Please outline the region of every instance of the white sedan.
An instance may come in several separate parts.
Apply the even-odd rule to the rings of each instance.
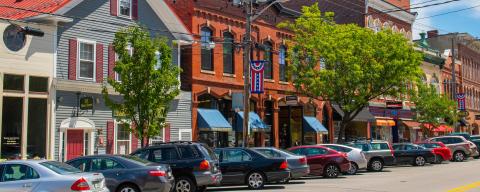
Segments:
[[[347,154],[347,159],[351,162],[351,166],[349,170],[346,172],[351,175],[352,175],[356,174],[358,170],[362,170],[367,168],[368,161],[367,160],[364,153],[363,153],[361,149],[354,148],[349,146],[338,144],[319,144],[322,146]]]

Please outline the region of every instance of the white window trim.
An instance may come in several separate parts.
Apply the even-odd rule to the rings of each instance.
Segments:
[[[132,15],[133,11],[132,12],[133,6],[133,0],[129,0],[130,2],[130,9],[129,16],[123,15],[121,13],[121,0],[117,0],[118,7],[117,8],[117,14],[118,16],[123,18],[132,19]]]
[[[81,39],[77,39],[77,55],[76,68],[77,74],[76,72],[77,80],[89,80],[95,82],[96,78],[96,41]],[[92,78],[82,77],[79,75],[81,74],[80,67],[80,45],[81,43],[92,44],[93,44],[93,73]]]
[[[117,138],[118,125],[120,124],[124,124],[129,122],[123,122],[115,120],[114,123],[114,154],[118,154],[117,147],[118,146],[117,142],[119,141]],[[130,132],[129,136],[129,140],[130,144],[128,146],[128,152],[130,153],[134,151],[131,151],[132,147],[132,133]],[[120,140],[121,141],[127,141],[125,140]]]

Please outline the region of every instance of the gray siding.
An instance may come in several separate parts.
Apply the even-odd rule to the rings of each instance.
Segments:
[[[170,132],[171,136],[170,141],[187,140],[191,140],[191,135],[188,136],[182,135],[182,138],[180,140],[179,134],[180,130],[184,130],[191,129],[192,125],[191,124],[192,114],[191,110],[192,100],[191,92],[187,92],[181,91],[180,95],[173,101],[170,107],[169,111],[167,115],[167,121],[171,126]]]

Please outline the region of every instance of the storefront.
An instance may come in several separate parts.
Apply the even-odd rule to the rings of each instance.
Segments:
[[[424,135],[421,128],[421,124],[415,121],[411,120],[402,120],[401,129],[399,130],[405,130],[402,135],[405,140],[405,142],[418,142],[422,140],[423,140],[423,135]]]
[[[303,144],[306,145],[312,145],[320,143],[323,143],[322,139],[324,134],[328,134],[328,130],[325,127],[325,126],[320,123],[316,117],[310,116],[304,116],[303,119],[303,125],[304,135]]]
[[[363,140],[370,139],[373,134],[372,130],[374,130],[371,122],[375,122],[375,117],[369,112],[368,108],[363,108],[358,114],[347,126],[345,130],[345,141]],[[339,135],[340,124],[343,118],[344,114],[343,110],[337,105],[331,105],[334,110],[333,118],[335,130],[335,143],[338,139]]]
[[[248,144],[249,146],[262,147],[267,146],[266,140],[267,142],[267,136],[270,135],[271,129],[267,124],[265,124],[258,114],[254,112],[249,112],[249,117],[248,126],[249,133]],[[236,140],[237,141],[236,146],[241,146],[244,132],[243,126],[244,114],[243,112],[236,112],[234,127]]]
[[[393,128],[396,124],[394,120],[389,118],[376,117],[371,129],[372,129],[371,134],[372,132],[372,139],[377,140],[383,140],[387,141],[392,142],[393,138],[392,133],[392,126]]]
[[[200,131],[199,137],[199,141],[206,144],[211,147],[227,147],[231,146],[229,140],[229,134],[232,134],[232,127],[230,124],[218,110],[214,109],[206,109],[201,108],[197,109],[198,115],[197,126]]]

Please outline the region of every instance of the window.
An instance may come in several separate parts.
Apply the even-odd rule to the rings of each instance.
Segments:
[[[88,172],[90,170],[89,163],[88,159],[79,159],[81,160],[76,160],[72,162],[71,162],[68,164],[84,172]]]
[[[326,62],[325,58],[320,58],[320,62],[319,60],[320,64],[320,69],[322,70],[326,69]]]
[[[161,148],[159,149],[155,149],[151,154],[152,157],[150,158],[155,162],[159,162],[166,161],[177,160],[178,158],[178,154],[176,149],[174,148]]]
[[[263,59],[268,62],[266,62],[264,68],[264,75],[265,79],[273,79],[273,48],[272,43],[268,42],[265,42],[264,44],[264,48]]]
[[[341,146],[328,145],[330,146],[325,146],[331,149],[335,150],[339,152],[343,152],[347,153],[353,150],[349,148],[339,147]]]
[[[23,116],[23,97],[3,97],[3,104],[2,111],[3,109],[2,120],[1,143],[2,144],[0,156],[7,159],[20,157],[21,151],[22,136]]]
[[[3,88],[4,90],[19,91],[24,91],[24,82],[25,80],[23,75],[17,75],[5,74],[4,77]]]
[[[287,68],[286,57],[287,51],[285,46],[283,45],[281,45],[279,51],[279,80],[282,81],[286,82],[287,80],[286,72]]]
[[[192,148],[191,146],[186,145],[184,146],[178,146],[178,148],[180,152],[182,158],[185,159],[192,159],[198,157],[198,155],[197,151]]]
[[[8,165],[4,165],[4,172],[2,176],[2,181],[4,182],[13,181],[24,180],[35,179],[39,178],[39,174],[32,168],[28,166],[24,165],[14,164],[6,164]]]
[[[49,161],[45,162],[39,163],[43,166],[59,174],[64,175],[69,174],[82,172],[80,170],[68,164],[60,162],[54,161]],[[82,163],[83,163],[87,161],[83,160]],[[79,161],[81,161],[80,159]]]
[[[90,172],[91,171],[107,170],[112,169],[122,169],[124,168],[122,165],[115,161],[111,159],[103,158],[95,158],[97,159],[92,159],[91,163],[92,163]]]
[[[130,17],[131,16],[132,4],[131,0],[120,0],[119,3],[119,15],[122,16]]]
[[[250,161],[251,159],[250,155],[245,152],[245,151],[239,149],[237,150],[225,150],[224,153],[223,158],[223,162],[237,162]]]
[[[162,62],[161,59],[161,53],[158,51],[155,52],[155,57],[157,61],[155,67],[154,66],[155,70],[157,70],[161,69]]]
[[[234,38],[232,34],[228,32],[224,32],[226,33],[223,33],[224,40],[223,47],[223,61],[224,73],[230,74],[234,74]]]
[[[275,151],[267,149],[256,149],[256,151],[260,152],[260,153],[269,157],[281,157],[283,156],[279,153]]]
[[[28,109],[27,140],[27,154],[29,154],[30,158],[46,158],[46,150],[47,146],[46,145],[45,138],[47,138],[47,127],[48,121],[47,115],[48,110],[47,99],[35,98],[28,98]]]
[[[418,148],[416,146],[410,145],[405,145],[405,150],[415,150]]]
[[[310,156],[322,155],[327,154],[328,151],[326,149],[320,148],[306,148],[305,151],[305,155]]]
[[[120,82],[122,81],[121,76],[119,73],[120,72],[115,71],[115,75],[114,73],[115,77],[114,76],[115,80],[115,81]],[[129,43],[126,48],[126,51],[127,49],[129,55],[132,56],[133,56],[133,49]],[[118,61],[120,58],[118,54],[116,52],[115,54],[115,61]]]
[[[116,125],[116,143],[117,149],[116,153],[119,154],[129,154],[130,152],[131,140],[131,136],[128,125],[127,124],[123,124],[119,123],[117,124]]]
[[[48,91],[48,77],[38,77],[30,76],[29,79],[29,91],[32,92],[36,92],[47,93]]]
[[[80,42],[79,43],[79,78],[92,79],[94,79],[95,69],[95,47],[94,43]]]
[[[210,45],[212,41],[212,30],[211,30],[207,27],[202,27],[201,30],[201,69],[204,70],[214,71],[213,58],[213,50],[210,46]]]
[[[371,145],[373,150],[388,150],[390,149],[387,143],[372,143]]]
[[[403,145],[393,145],[393,147],[391,147],[395,150],[403,150]]]
[[[302,152],[304,152],[303,149],[299,148],[297,149],[291,150],[292,153],[299,155],[306,155]]]

